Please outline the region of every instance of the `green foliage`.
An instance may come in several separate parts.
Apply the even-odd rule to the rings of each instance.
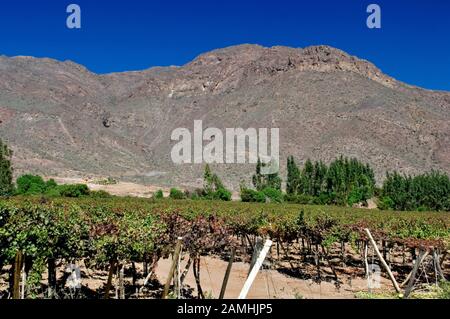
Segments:
[[[269,174],[263,174],[262,172],[262,168],[269,164],[262,163],[259,157],[257,163],[256,168],[256,172],[252,177],[252,182],[257,191],[261,191],[266,188],[273,188],[279,190],[281,190],[281,179],[279,176],[278,172]]]
[[[254,202],[265,203],[266,201],[266,196],[262,191],[258,191],[246,188],[241,188],[240,196],[243,203],[244,202]]]
[[[90,191],[89,193],[90,197],[95,198],[109,198],[113,196],[109,193],[103,190],[99,190],[97,191]]]
[[[355,293],[355,297],[358,299],[401,299],[399,295],[395,293],[391,292],[372,292],[360,291]]]
[[[287,159],[287,174],[286,189],[286,193],[289,195],[297,194],[298,193],[301,180],[301,174],[299,169],[295,162],[293,156],[289,156]]]
[[[444,251],[450,248],[450,214],[438,212],[384,212],[332,206],[306,206],[291,204],[269,203],[215,202],[178,200],[151,201],[147,199],[114,197],[108,198],[95,198],[86,196],[78,198],[54,198],[43,202],[37,197],[13,197],[9,199],[0,199],[0,263],[11,264],[17,251],[22,251],[31,264],[27,283],[29,293],[38,290],[48,259],[84,260],[88,268],[106,268],[113,262],[146,262],[154,256],[159,258],[173,251],[177,236],[184,236],[183,250],[190,254],[218,252],[234,244],[230,238],[247,234],[272,237],[285,242],[291,242],[296,239],[303,238],[312,243],[329,247],[336,243],[352,243],[356,240],[364,238],[364,227],[376,230],[373,234],[376,240],[381,239],[410,247],[432,247]],[[448,287],[442,285],[439,296],[448,298]]]
[[[420,291],[412,291],[410,295],[409,294],[409,299],[450,299],[450,282],[446,281],[442,281],[437,285],[433,284],[425,285],[421,287]],[[400,299],[404,296],[391,292],[374,292],[370,293],[366,292],[356,292],[356,298],[363,299]]]
[[[180,190],[176,188],[171,188],[170,191],[169,197],[173,199],[178,199],[176,200],[184,199],[186,198],[185,194]]]
[[[230,201],[232,196],[231,192],[226,189],[222,187],[223,188],[219,188],[214,194],[214,199],[225,201]]]
[[[201,198],[208,199],[216,200],[231,201],[231,192],[225,188],[221,180],[218,175],[212,172],[209,165],[206,163],[204,174],[204,187],[202,191],[196,191],[193,196],[187,196],[193,199]]]
[[[17,186],[16,195],[44,195],[50,197],[73,197],[90,196],[98,198],[106,198],[111,196],[110,194],[104,191],[91,192],[86,184],[74,184],[58,185],[52,178],[46,182],[44,180],[41,176],[27,174],[19,177],[16,182]]]
[[[164,198],[164,195],[162,190],[157,190],[153,195],[153,197],[157,199],[161,199]]]
[[[222,188],[224,188],[223,184],[220,178],[216,174],[211,171],[209,164],[206,164],[205,168],[204,177],[204,190],[205,194],[208,194],[216,191]]]
[[[349,159],[342,156],[335,160],[328,166],[321,162],[313,162],[308,159],[301,171],[296,165],[293,157],[289,157],[287,165],[288,170],[287,183],[287,200],[299,203],[351,205],[366,201],[374,195],[375,181],[373,170],[367,165],[362,163],[355,159]]]
[[[378,202],[378,208],[382,210],[388,210],[394,207],[394,201],[388,196],[384,196],[380,198]]]
[[[448,281],[441,281],[439,285],[438,298],[441,299],[450,299],[450,282]]]
[[[450,179],[446,174],[435,171],[413,177],[405,175],[401,175],[396,172],[387,174],[386,178],[383,184],[381,200],[382,204],[380,208],[384,209],[401,210],[423,210],[450,211]]]
[[[252,177],[252,183],[256,190],[251,189],[247,188],[244,184],[241,184],[240,197],[243,202],[256,202],[263,203],[267,201],[281,203],[283,200],[283,194],[281,190],[281,179],[278,174],[278,172],[269,174],[263,174],[262,171],[265,166],[269,164],[264,163],[258,158],[255,174]]]
[[[19,195],[31,195],[44,194],[47,190],[47,184],[41,176],[26,174],[28,175],[23,175],[18,178],[16,182],[17,186],[17,191],[15,192]],[[53,182],[48,183],[50,187],[53,187]]]
[[[208,199],[214,199],[212,195],[215,193],[211,193],[207,194],[203,188],[197,188],[188,194],[187,198],[189,198],[193,200]]]
[[[283,200],[283,194],[280,190],[268,187],[262,190],[262,191],[267,198],[269,198],[270,202],[272,202],[281,203]]]
[[[285,201],[300,204],[314,204],[316,199],[315,197],[309,195],[301,194],[286,194],[285,197]]]
[[[105,179],[94,181],[94,184],[103,185],[114,185],[118,183],[119,182],[115,179],[111,177],[108,177]]]
[[[206,194],[207,194],[213,191],[213,175],[210,168],[209,164],[206,164],[204,174],[204,190]]]
[[[61,196],[66,197],[73,197],[75,198],[83,196],[87,196],[91,193],[87,185],[83,184],[67,184],[65,185],[59,185],[58,188],[57,188]]]
[[[49,197],[61,197],[60,188],[59,186],[56,187],[51,189],[46,192],[45,195]]]
[[[0,139],[0,196],[6,196],[14,194],[13,175],[13,170],[11,162],[12,152],[5,143]]]
[[[58,186],[55,180],[53,179],[49,179],[46,183],[45,188],[47,192],[50,190],[51,190],[57,187]]]
[[[27,174],[19,177],[16,182],[17,186],[16,195],[45,195],[49,197],[77,197],[86,196],[90,195],[94,197],[107,197],[112,196],[104,191],[99,191],[91,193],[87,185],[83,184],[73,184],[59,185],[52,179],[45,182],[41,176],[35,175]]]

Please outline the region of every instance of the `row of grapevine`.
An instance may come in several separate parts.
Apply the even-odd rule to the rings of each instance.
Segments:
[[[400,247],[405,250],[429,249],[444,253],[449,249],[450,237],[450,218],[446,213],[399,212],[385,212],[321,206],[304,206],[288,204],[257,204],[229,202],[156,200],[129,198],[94,199],[90,198],[45,200],[38,198],[18,198],[0,200],[0,270],[9,264],[10,277],[14,279],[14,269],[24,268],[27,273],[27,297],[42,296],[42,274],[49,270],[48,289],[57,290],[55,268],[57,262],[69,263],[82,260],[88,268],[108,270],[111,278],[114,269],[119,269],[125,265],[146,262],[153,270],[161,258],[166,258],[174,251],[177,238],[183,236],[183,250],[193,264],[198,285],[197,289],[201,292],[199,261],[202,255],[212,254],[220,255],[233,247],[238,248],[238,254],[244,257],[249,254],[256,237],[270,237],[276,242],[278,254],[280,247],[287,260],[297,253],[306,262],[313,262],[310,256],[319,257],[329,261],[336,247],[353,246],[357,252],[367,240],[363,230],[369,228],[377,240],[388,250]],[[17,265],[18,252],[24,257],[21,265]],[[109,277],[104,294],[109,294],[110,281]],[[14,290],[14,283],[12,279],[10,291]],[[344,252],[341,261],[346,262]],[[297,242],[298,250],[292,249]]]

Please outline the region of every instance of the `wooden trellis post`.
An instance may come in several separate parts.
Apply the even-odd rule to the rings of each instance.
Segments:
[[[21,274],[23,262],[23,255],[21,251],[17,251],[16,254],[14,263],[13,282],[13,294],[12,298],[15,299],[20,299],[21,296],[20,291],[20,286]]]
[[[235,249],[234,246],[231,250],[231,254],[230,257],[222,285],[220,294],[219,299],[223,299],[226,289],[229,277],[233,263],[235,256]]]
[[[166,299],[168,295],[170,286],[175,270],[176,267],[178,263],[182,245],[182,237],[178,237],[176,246],[171,267],[165,285],[162,297],[164,299]]]
[[[436,277],[439,277],[440,280],[444,281],[446,280],[443,274],[443,272],[441,268],[439,257],[439,254],[435,248],[433,251],[433,261],[435,264],[436,270],[437,272]]]
[[[388,265],[387,264],[380,252],[375,241],[372,236],[369,230],[369,229],[366,228],[365,231],[371,243],[374,248],[375,252],[380,260],[382,264],[386,270],[392,282],[397,293],[401,293],[400,288]]]
[[[110,291],[110,290],[112,286],[112,280],[115,270],[117,262],[118,261],[112,260],[110,262],[109,272],[107,282],[105,289],[105,292],[104,299],[109,299]]]
[[[253,252],[249,269],[248,274],[249,275],[254,266],[259,255],[264,246],[262,238],[258,237],[257,237],[255,241],[254,248]]]
[[[428,255],[428,251],[427,251],[423,254],[419,254],[419,256],[414,262],[413,270],[410,272],[406,278],[403,283],[400,284],[400,287],[404,287],[410,280],[414,271],[415,266],[417,263],[421,264],[423,261]]]
[[[414,283],[416,279],[416,275],[420,265],[423,261],[424,258],[422,257],[424,256],[426,252],[424,250],[420,250],[419,255],[417,258],[413,268],[413,270],[411,274],[411,278],[409,280],[407,288],[406,287],[404,297],[406,300],[409,296],[411,292],[414,285]]]

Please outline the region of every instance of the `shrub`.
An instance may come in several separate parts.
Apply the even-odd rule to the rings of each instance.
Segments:
[[[57,190],[58,186],[54,179],[50,179],[46,183],[41,176],[35,175],[27,174],[20,176],[17,180],[17,187],[16,194],[21,195],[36,195],[43,194],[48,195],[53,197],[55,196],[59,196],[59,190]]]
[[[195,196],[198,197],[206,197],[207,195],[206,191],[204,189],[200,188],[196,188],[194,191]]]
[[[60,188],[59,186],[56,187],[51,189],[47,191],[45,195],[49,197],[61,197]]]
[[[300,204],[314,204],[314,201],[317,199],[314,197],[309,195],[301,194],[288,194],[286,195],[285,196],[285,200],[289,202]]]
[[[17,194],[22,195],[40,194],[44,194],[46,192],[47,186],[45,182],[41,176],[27,174],[19,177],[16,182],[17,184]]]
[[[189,198],[192,200],[199,200],[203,198],[199,196],[198,195],[198,194],[194,192],[192,193],[191,193]]]
[[[231,192],[224,188],[220,188],[215,192],[214,197],[214,199],[216,199],[224,201],[230,201],[232,196]]]
[[[108,178],[100,180],[94,181],[95,184],[102,185],[114,185],[118,183],[119,182],[115,179],[111,177],[108,177]]]
[[[361,162],[354,158],[346,158],[342,156],[327,165],[322,162],[313,162],[309,159],[305,162],[304,166],[301,170],[296,164],[293,158],[289,156],[287,166],[288,171],[287,182],[287,193],[290,195],[301,194],[315,197],[313,202],[319,204],[326,204],[349,205],[365,201],[373,196],[375,185],[374,171],[369,165]],[[293,197],[293,201],[302,202],[306,198],[298,198]]]
[[[185,199],[185,194],[180,190],[176,188],[171,188],[170,191],[169,197],[173,199]]]
[[[185,197],[185,198],[192,199],[192,200],[207,199],[207,197],[207,195],[205,194],[203,189],[200,189],[198,188],[191,191],[186,190],[184,193]],[[210,198],[208,198],[208,199],[212,199]]]
[[[316,204],[323,205],[332,204],[336,202],[337,198],[336,197],[336,193],[334,192],[330,192],[332,193],[322,193],[314,199],[314,203]]]
[[[283,194],[280,190],[273,188],[267,187],[269,188],[265,188],[262,192],[263,192],[265,196],[269,198],[271,202],[275,202],[280,203],[283,201]]]
[[[258,202],[262,203],[266,201],[266,197],[264,193],[259,191],[257,191],[250,189],[246,188],[242,188],[240,194],[242,202]]]
[[[186,189],[184,191],[184,198],[189,199],[191,199],[193,195],[193,194],[190,190]]]
[[[363,197],[362,192],[360,189],[356,188],[354,188],[350,193],[348,196],[347,200],[347,204],[350,206],[352,206],[363,201],[365,201]]]
[[[86,196],[90,194],[90,192],[88,186],[84,184],[69,184],[65,185],[61,185],[57,187],[61,196],[66,197],[77,197]]]
[[[257,191],[261,191],[267,188],[273,188],[277,189],[281,191],[281,178],[280,178],[277,170],[272,173],[262,173],[264,167],[270,170],[270,165],[279,165],[276,162],[264,163],[258,157],[255,174],[252,177],[252,182]]]
[[[414,176],[402,175],[397,172],[387,174],[386,178],[383,184],[382,197],[389,197],[391,200],[387,203],[390,209],[399,210],[414,210],[423,209],[441,211],[450,211],[450,179],[447,174],[436,171],[432,171],[420,175]]]
[[[52,189],[56,188],[58,185],[54,179],[51,179],[46,182],[46,190],[47,192]]]
[[[6,144],[5,145],[0,138],[0,196],[10,195],[14,193],[13,176],[13,171],[11,163],[12,151],[8,148]]]
[[[204,179],[204,188],[201,190],[196,190],[197,196],[194,198],[201,198],[213,200],[217,200],[230,201],[231,199],[231,192],[226,189],[223,184],[220,178],[216,174],[212,172],[208,164],[205,166]],[[188,197],[194,199],[193,195]]]
[[[393,208],[394,207],[394,203],[392,199],[388,196],[384,196],[378,201],[378,205],[377,205],[380,210],[388,210]]]
[[[153,197],[157,199],[161,199],[164,198],[164,195],[162,190],[157,190],[153,195]]]

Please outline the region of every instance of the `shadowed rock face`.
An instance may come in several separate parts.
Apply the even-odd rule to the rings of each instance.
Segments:
[[[266,48],[254,45],[241,45],[205,53],[183,67],[158,67],[143,71],[97,75],[74,63],[27,57],[0,57],[0,136],[10,144],[15,152],[14,162],[17,174],[27,171],[48,175],[70,176],[103,175],[150,183],[186,186],[201,185],[203,165],[173,165],[170,156],[171,147],[176,143],[170,140],[172,130],[178,127],[193,129],[194,120],[203,120],[203,127],[280,128],[281,169],[284,174],[286,156],[293,154],[300,163],[309,158],[330,161],[341,154],[355,157],[372,164],[380,181],[387,170],[395,169],[412,174],[435,168],[450,173],[450,93],[429,91],[407,85],[385,75],[371,63],[351,56],[340,50],[325,46],[318,46],[301,49],[282,47]],[[236,189],[241,179],[248,181],[254,169],[254,164],[212,165],[227,184]]]

